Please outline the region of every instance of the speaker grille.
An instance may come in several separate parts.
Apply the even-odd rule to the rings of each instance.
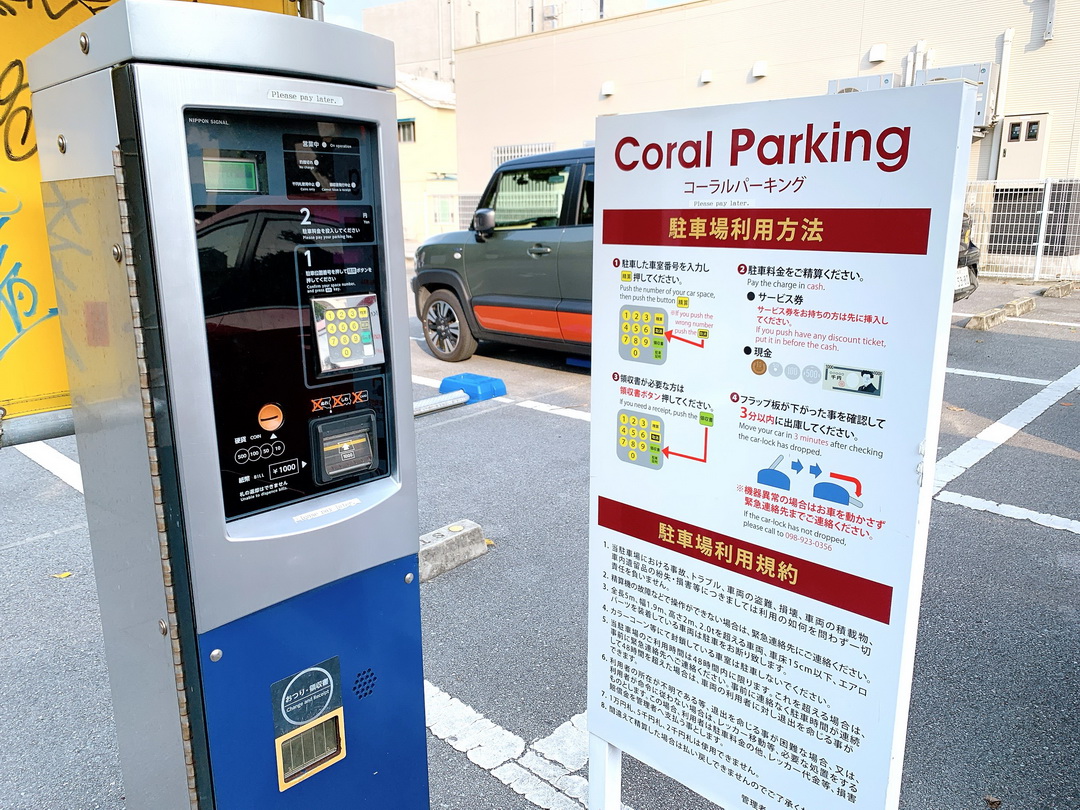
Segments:
[[[369,668],[357,674],[352,689],[357,698],[361,700],[371,695],[374,689],[377,678],[372,669]]]

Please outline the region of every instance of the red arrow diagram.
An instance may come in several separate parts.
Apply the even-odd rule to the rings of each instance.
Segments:
[[[851,482],[855,484],[855,492],[856,498],[862,494],[862,485],[860,480],[854,477],[834,473],[830,473],[830,477],[836,479]]]
[[[705,427],[704,445],[703,456],[700,458],[671,451],[669,447],[664,447],[662,451],[665,457],[676,456],[703,463],[707,462],[708,440],[709,427]]]
[[[684,342],[699,348],[704,348],[704,340],[697,342],[693,341],[674,335],[673,330],[670,330],[664,333],[668,341],[677,340]]]

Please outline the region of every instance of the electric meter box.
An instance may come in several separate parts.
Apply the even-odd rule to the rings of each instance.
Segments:
[[[415,461],[391,43],[357,31],[284,15],[170,0],[122,0],[39,51],[28,61],[46,205],[126,795],[130,810],[173,808],[428,807],[419,592]]]

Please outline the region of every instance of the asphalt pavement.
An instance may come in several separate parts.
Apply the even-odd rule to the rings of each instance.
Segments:
[[[948,473],[932,512],[901,806],[905,810],[982,810],[995,798],[1003,810],[1075,810],[1080,803],[1080,398],[1071,374],[1080,366],[1080,292],[1063,299],[1038,299],[1034,312],[982,333],[962,328],[967,316],[1041,288],[984,281],[977,294],[955,306],[938,455]],[[559,354],[483,343],[477,355],[462,364],[442,364],[427,353],[413,321],[413,374],[416,399],[434,394],[431,384],[450,374],[468,372],[503,378],[508,397],[419,417],[416,422],[422,533],[466,517],[480,523],[493,544],[485,555],[422,585],[425,667],[429,690],[429,749],[432,807],[441,810],[517,810],[581,808],[586,674],[586,616],[589,374]],[[52,472],[77,459],[74,438],[64,438],[37,447],[0,449],[0,808],[7,810],[114,810],[124,805],[85,517],[80,493]],[[623,801],[634,810],[702,810],[716,806],[629,758],[624,764]],[[472,749],[449,731],[447,705],[483,720],[484,733]],[[969,441],[987,429],[1002,440],[974,462]]]

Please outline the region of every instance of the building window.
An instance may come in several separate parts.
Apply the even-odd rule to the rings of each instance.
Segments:
[[[411,143],[416,141],[415,119],[398,120],[398,141],[401,143]]]

